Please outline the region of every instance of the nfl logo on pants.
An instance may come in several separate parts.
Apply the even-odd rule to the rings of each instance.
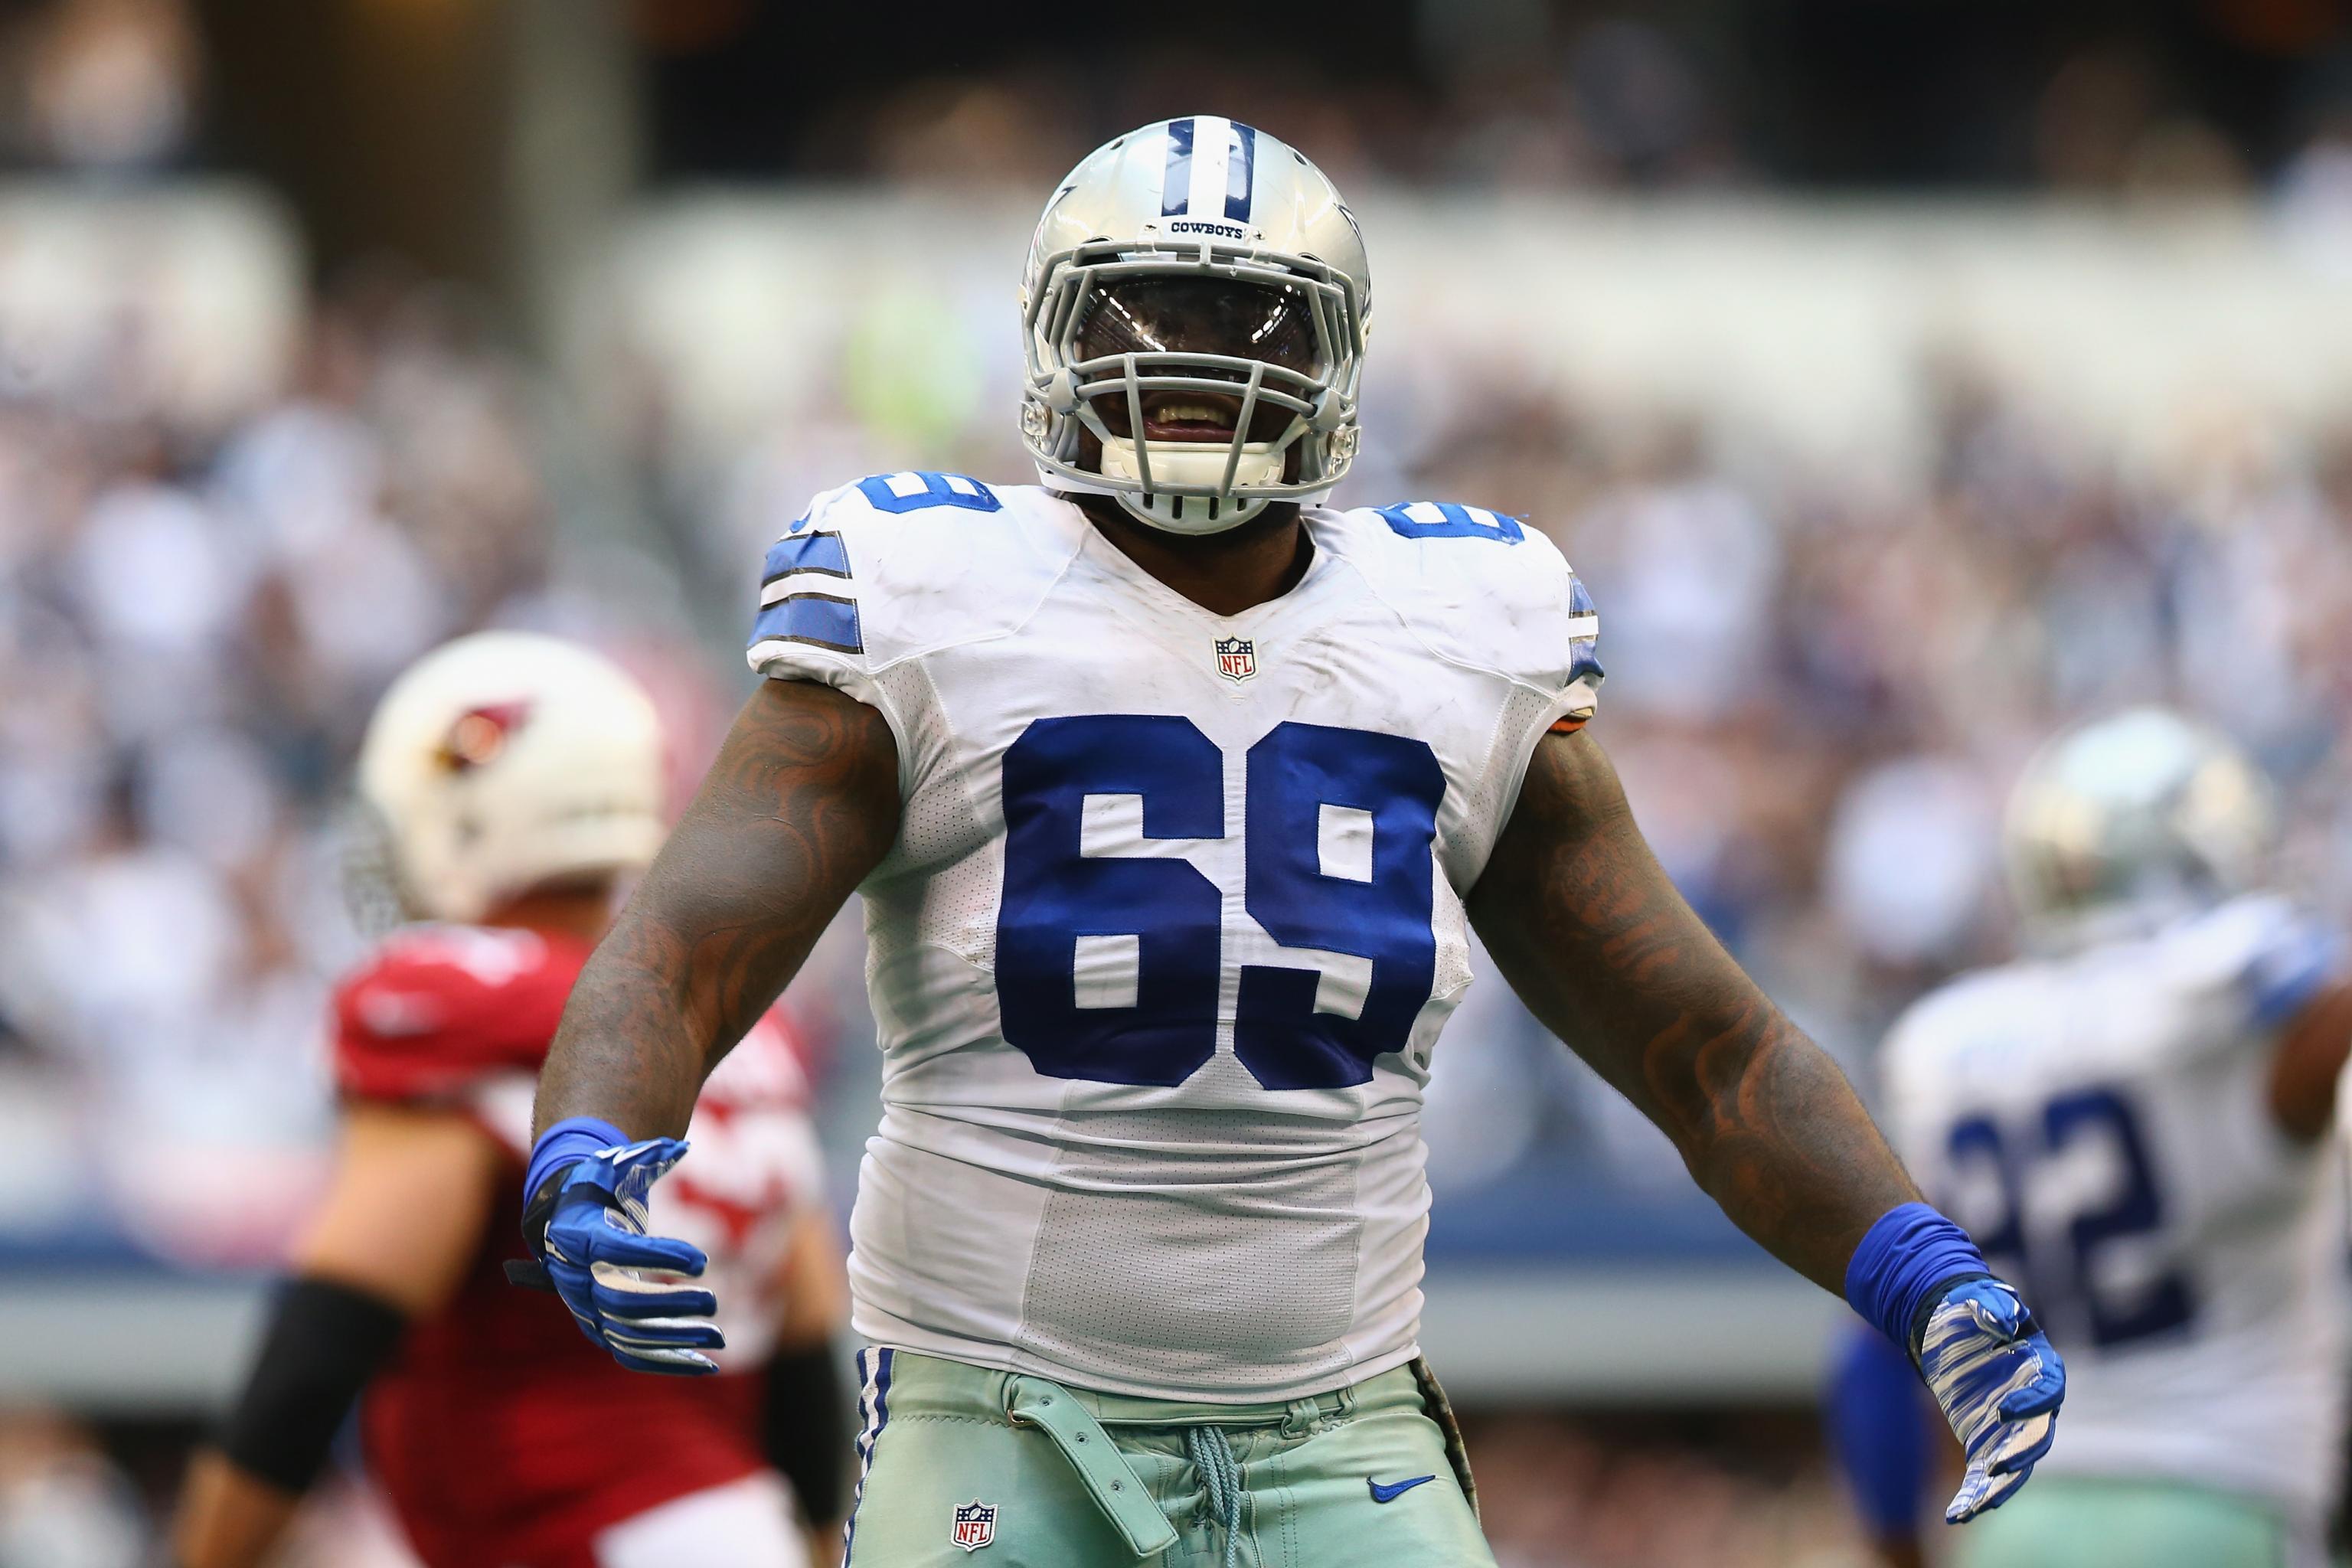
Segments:
[[[956,1506],[953,1511],[953,1544],[970,1552],[991,1544],[993,1539],[998,1508],[975,1500],[968,1504]]]

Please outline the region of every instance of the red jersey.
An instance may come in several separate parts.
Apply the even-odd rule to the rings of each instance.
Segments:
[[[727,1341],[719,1377],[671,1377],[625,1371],[584,1336],[557,1300],[509,1284],[501,1262],[521,1256],[520,1193],[536,1076],[589,947],[561,936],[498,929],[421,925],[397,933],[336,993],[336,1066],[342,1092],[355,1100],[453,1107],[478,1121],[508,1156],[492,1216],[465,1282],[443,1310],[415,1322],[362,1403],[366,1458],[419,1555],[433,1568],[572,1568],[590,1562],[593,1539],[610,1525],[676,1498],[741,1479],[765,1465],[758,1436],[760,1380],[751,1376],[771,1348],[792,1221],[816,1196],[819,1167],[800,1061],[782,1026],[764,1019],[709,1079],[688,1130],[692,1152],[655,1190],[651,1229],[704,1247]]]

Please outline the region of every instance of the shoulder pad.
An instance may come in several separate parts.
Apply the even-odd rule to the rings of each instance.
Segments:
[[[2258,895],[2234,900],[2171,928],[2161,940],[2164,971],[2185,990],[2204,992],[2220,1006],[2239,1012],[2257,1031],[2265,1032],[2285,1026],[2323,988],[2345,976],[2348,965],[2343,934],[2282,896]]]
[[[1589,715],[1602,673],[1594,651],[1600,623],[1592,600],[1560,552],[1545,533],[1506,513],[1452,502],[1410,501],[1344,513],[1375,587],[1439,655],[1552,693],[1584,686],[1581,711]]]
[[[823,493],[766,552],[748,660],[764,673],[802,673],[793,667],[808,658],[875,671],[901,658],[988,633],[1034,601],[1019,592],[1024,564],[1054,554],[1035,548],[1034,493],[1024,488],[999,489],[962,475],[911,471],[869,477]],[[973,593],[974,573],[988,573],[993,592]]]
[[[337,1084],[345,1094],[365,1099],[409,1100],[445,1099],[498,1073],[540,1068],[586,950],[528,931],[438,925],[413,928],[389,938],[372,961],[341,984],[333,995]]]

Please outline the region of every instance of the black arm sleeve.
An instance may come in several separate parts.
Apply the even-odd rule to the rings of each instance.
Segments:
[[[828,1342],[808,1349],[778,1352],[767,1364],[764,1445],[770,1463],[792,1483],[808,1520],[818,1525],[841,1519],[846,1511],[849,1463],[853,1447],[846,1388],[835,1348]]]
[[[304,1277],[290,1281],[284,1289],[241,1397],[220,1434],[220,1448],[237,1468],[286,1490],[298,1493],[309,1488],[322,1465],[333,1439],[359,1393],[395,1347],[407,1322],[402,1311],[375,1295],[326,1279]]]

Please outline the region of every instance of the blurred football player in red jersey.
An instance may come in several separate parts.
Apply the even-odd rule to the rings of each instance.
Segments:
[[[403,926],[337,991],[334,1024],[344,1127],[327,1203],[300,1244],[255,1368],[219,1442],[194,1463],[174,1538],[180,1568],[246,1568],[268,1556],[357,1398],[365,1460],[429,1568],[803,1568],[815,1541],[835,1540],[850,1442],[831,1340],[846,1305],[839,1247],[818,1198],[818,1160],[794,1046],[772,1014],[709,1076],[692,1121],[693,1152],[656,1202],[661,1226],[700,1245],[729,1289],[720,1377],[693,1381],[630,1376],[597,1343],[507,1282],[536,1076],[576,975],[610,917],[617,879],[644,867],[662,838],[660,727],[642,689],[601,656],[542,636],[495,633],[461,638],[427,657],[394,685],[373,716],[360,761],[360,795],[381,819],[402,909],[432,922]]]

